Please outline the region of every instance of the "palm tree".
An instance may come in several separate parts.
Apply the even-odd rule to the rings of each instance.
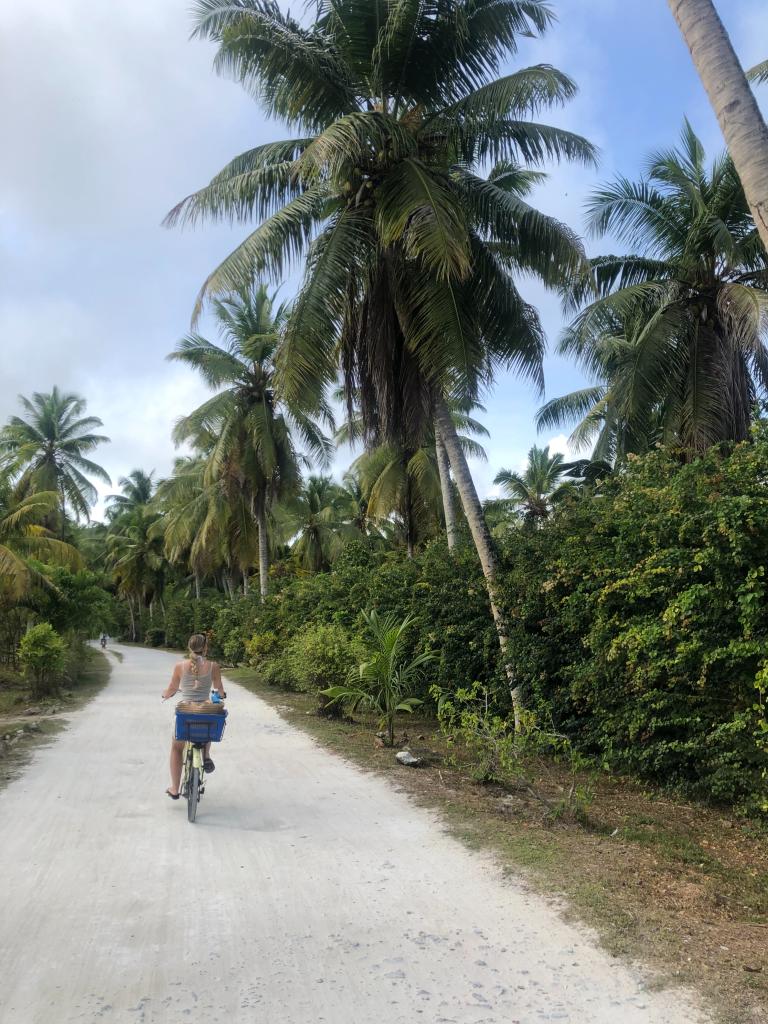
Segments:
[[[98,417],[84,416],[86,400],[74,394],[60,392],[55,385],[50,393],[34,393],[31,399],[19,395],[20,402],[28,414],[27,420],[15,415],[0,433],[0,454],[11,471],[21,473],[37,491],[54,491],[59,494],[59,532],[63,531],[67,510],[71,510],[76,520],[89,518],[89,510],[97,501],[97,492],[87,477],[91,476],[110,484],[110,478],[102,467],[84,456],[109,438],[92,432],[103,425]]]
[[[357,458],[353,466],[359,476],[363,493],[366,497],[368,518],[382,528],[389,522],[394,521],[405,544],[408,558],[412,558],[417,544],[436,534],[440,528],[440,512],[441,492],[437,466],[434,457],[434,448],[422,447],[414,453],[405,452],[396,446],[383,444],[369,449]]]
[[[351,485],[359,489],[364,478],[363,496],[368,510],[368,499],[372,497],[371,515],[381,523],[394,512],[398,514],[410,558],[413,553],[412,517],[411,500],[431,512],[435,501],[435,489],[438,485],[449,551],[453,551],[458,537],[454,495],[447,453],[439,435],[429,429],[422,446],[416,451],[408,451],[390,443],[370,446],[353,464]],[[471,406],[451,398],[448,403],[455,429],[478,435],[489,436],[486,428],[468,413]],[[357,409],[353,409],[347,420],[336,432],[335,443],[352,445],[364,433],[362,417]],[[459,438],[464,454],[484,461],[487,455],[480,444],[466,434]],[[333,397],[338,401],[344,401],[343,389],[337,388]],[[485,411],[482,405],[476,404],[476,408]]]
[[[282,387],[287,394],[312,396],[342,368],[348,404],[360,407],[366,444],[394,443],[404,450],[418,450],[430,426],[444,444],[484,571],[515,702],[519,696],[506,653],[506,623],[497,595],[496,560],[477,495],[444,398],[456,390],[471,402],[500,366],[511,366],[540,384],[543,336],[536,312],[522,300],[511,274],[526,270],[555,285],[581,265],[582,251],[570,231],[525,203],[524,197],[540,176],[518,166],[552,157],[594,160],[594,149],[578,135],[530,120],[538,111],[571,98],[574,82],[548,64],[496,77],[503,61],[515,50],[519,34],[542,34],[554,18],[545,0],[443,0],[439,5],[382,0],[317,0],[315,23],[308,27],[281,12],[274,0],[197,0],[197,35],[218,42],[217,64],[259,95],[268,113],[294,125],[300,137],[251,149],[233,160],[209,185],[180,202],[166,222],[189,224],[204,218],[257,219],[262,223],[209,276],[198,299],[236,287],[251,270],[281,276],[290,262],[306,257],[305,277],[288,321],[280,365]],[[478,170],[489,161],[497,164],[487,179]]]
[[[171,476],[160,482],[152,503],[161,516],[151,528],[152,534],[162,536],[165,556],[171,564],[188,568],[192,572],[196,600],[201,598],[201,582],[204,577],[219,570],[225,563],[226,513],[223,519],[218,518],[216,502],[212,500],[211,488],[205,486],[206,460],[202,453],[176,459]]]
[[[0,477],[0,599],[14,603],[27,597],[34,586],[45,584],[45,579],[30,563],[31,559],[48,564],[63,565],[76,569],[82,567],[82,560],[76,549],[56,538],[45,525],[51,514],[59,505],[59,496],[56,491],[32,491],[24,484],[14,484],[6,474]]]
[[[252,532],[247,519],[252,518],[256,523],[261,598],[265,598],[268,588],[269,548],[267,517],[272,504],[298,487],[300,457],[293,441],[296,436],[316,459],[324,464],[329,454],[329,443],[312,417],[306,414],[300,402],[277,396],[274,387],[274,361],[279,341],[279,330],[286,314],[285,306],[274,310],[274,299],[263,284],[252,284],[214,302],[213,307],[223,345],[217,345],[196,334],[188,335],[169,357],[197,369],[217,394],[178,423],[173,434],[176,442],[213,436],[204,483],[207,488],[215,484],[230,506],[230,520],[235,526],[241,552],[238,562],[247,588],[247,570],[253,559],[247,543]],[[330,418],[322,403],[315,403],[315,410]]]
[[[763,84],[768,83],[768,59],[751,68],[746,72],[746,76],[749,81],[758,84]]]
[[[616,467],[608,461],[597,459],[593,457],[579,459],[563,464],[562,468],[572,491],[577,494],[592,493],[605,480],[613,476]]]
[[[321,692],[333,704],[346,702],[352,713],[360,707],[367,707],[379,715],[381,725],[386,728],[387,745],[393,747],[396,716],[398,712],[412,713],[424,701],[412,695],[417,683],[422,679],[424,667],[437,658],[434,652],[423,652],[410,659],[406,656],[408,632],[416,620],[411,614],[401,621],[393,614],[380,617],[375,610],[361,612],[370,638],[365,661],[350,669],[346,684],[333,686]]]
[[[712,0],[669,0],[670,9],[677,22],[716,115],[737,172],[742,183],[748,204],[764,246],[768,251],[768,129],[753,93]]]
[[[367,514],[381,526],[393,516],[403,536],[409,558],[413,557],[415,546],[438,532],[441,527],[441,512],[450,550],[456,542],[456,524],[451,480],[448,467],[441,464],[441,454],[448,460],[444,447],[436,436],[429,431],[422,446],[415,451],[405,450],[393,444],[383,444],[368,448],[354,463],[367,503]],[[487,430],[463,410],[451,405],[451,418],[456,428],[487,435]],[[482,446],[470,436],[458,435],[464,455],[485,461],[486,454]],[[336,436],[345,438],[346,432],[342,429]]]
[[[107,564],[117,585],[118,593],[127,599],[131,621],[131,640],[137,640],[136,611],[142,605],[149,608],[150,622],[153,618],[155,601],[159,600],[162,608],[162,597],[165,585],[167,563],[164,557],[162,539],[153,528],[159,518],[159,513],[149,506],[139,506],[132,511],[123,513],[112,525],[106,539],[107,555]]]
[[[346,519],[346,496],[342,490],[329,476],[311,475],[304,483],[299,493],[277,511],[285,537],[291,539],[291,550],[299,565],[307,572],[319,572],[327,569],[345,541],[359,536],[359,530]]]
[[[210,456],[215,440],[199,435],[196,440],[202,443],[193,455],[177,459],[171,477],[160,482],[151,506],[161,514],[150,530],[153,537],[162,537],[165,556],[171,564],[188,568],[192,573],[196,598],[201,597],[201,580],[210,575],[217,577],[228,597],[235,601],[238,590],[237,576],[242,576],[244,593],[248,593],[248,569],[258,557],[258,529],[248,489],[241,476],[238,462],[234,455],[218,470],[212,470]]]
[[[582,447],[597,441],[594,458],[611,459],[646,449],[656,442],[674,443],[695,451],[724,440],[742,440],[748,436],[753,405],[768,383],[768,256],[757,235],[733,162],[724,154],[707,170],[702,145],[686,121],[680,148],[652,156],[647,178],[635,183],[623,177],[594,193],[589,205],[589,227],[594,234],[611,233],[637,247],[634,255],[601,257],[592,261],[592,279],[578,283],[569,291],[566,308],[573,308],[598,295],[576,318],[561,340],[560,351],[574,355],[597,380],[596,385],[548,403],[538,414],[541,429],[579,419],[573,440]]]
[[[681,443],[676,419],[665,430],[666,408],[679,409],[679,402],[663,361],[668,352],[651,350],[644,359],[643,353],[653,338],[647,328],[648,313],[641,309],[620,315],[606,308],[602,314],[603,323],[594,339],[584,344],[567,331],[561,341],[560,352],[573,352],[584,367],[599,383],[550,400],[537,413],[536,422],[539,430],[576,424],[569,438],[569,443],[576,451],[589,450],[594,460],[621,463],[628,455],[641,454],[664,442]],[[653,359],[654,388],[649,388],[650,375],[645,368]]]
[[[553,505],[570,489],[569,484],[560,481],[567,471],[562,453],[555,453],[550,455],[548,446],[542,449],[534,445],[529,451],[526,469],[522,475],[503,468],[495,477],[494,484],[500,485],[507,494],[516,508],[521,509],[525,519],[534,524],[538,523],[549,516]]]
[[[135,469],[126,477],[119,478],[118,483],[122,493],[107,495],[106,500],[106,515],[108,520],[114,520],[124,513],[133,511],[146,506],[150,503],[154,492],[154,471],[147,473],[140,469]]]
[[[368,501],[364,491],[359,469],[353,464],[344,474],[340,490],[343,519],[358,530],[363,537],[367,537],[370,526],[370,518],[368,512]]]
[[[70,542],[82,556],[85,566],[95,572],[103,572],[106,556],[106,539],[108,531],[108,527],[105,523],[92,521],[86,524],[75,525],[71,530]]]

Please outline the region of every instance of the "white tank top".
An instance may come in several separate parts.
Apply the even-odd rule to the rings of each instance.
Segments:
[[[198,658],[198,675],[194,674],[190,666],[190,660],[185,660],[180,682],[179,694],[183,700],[196,701],[207,701],[212,687],[212,678],[213,662]],[[207,665],[204,672],[202,669]]]

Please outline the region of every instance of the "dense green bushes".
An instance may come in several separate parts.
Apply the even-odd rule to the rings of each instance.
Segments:
[[[153,626],[146,629],[144,633],[144,642],[148,645],[154,647],[161,647],[165,642],[165,632],[162,628]]]
[[[42,619],[48,622],[60,633],[74,632],[86,636],[95,636],[103,630],[113,633],[117,630],[119,613],[116,600],[103,586],[103,580],[98,574],[85,569],[74,572],[64,566],[45,566],[35,563],[37,568],[44,572],[51,585],[37,596],[34,609]]]
[[[528,703],[542,725],[600,764],[676,786],[692,794],[756,808],[765,804],[768,733],[764,710],[768,663],[768,434],[761,426],[753,443],[710,453],[688,464],[665,450],[629,462],[625,469],[590,493],[574,494],[539,528],[511,528],[499,538],[503,595],[511,620],[510,651]],[[449,695],[463,688],[487,695],[491,714],[505,718],[510,706],[480,568],[469,544],[450,557],[444,542],[434,541],[410,561],[401,554],[351,542],[328,572],[307,576],[280,574],[268,599],[168,598],[166,624],[169,645],[184,646],[190,631],[210,631],[213,651],[228,662],[247,660],[275,685],[314,691],[340,684],[359,651],[363,610],[415,618],[404,657],[428,650],[435,658],[413,694],[434,708],[429,689]]]
[[[429,678],[420,683],[416,695],[427,700],[429,684],[436,682],[450,690],[475,679],[503,696],[505,690],[497,662],[497,647],[480,570],[473,552],[466,550],[451,559],[443,542],[434,542],[412,561],[394,552],[376,552],[361,543],[348,544],[330,572],[285,580],[262,606],[254,597],[237,603],[238,615],[251,630],[245,641],[247,659],[274,680],[303,689],[318,689],[340,683],[359,654],[363,611],[374,608],[381,614],[391,614],[401,621],[411,614],[417,626],[408,632],[406,658],[424,649],[434,652],[437,660],[431,665]],[[221,614],[215,629],[217,645],[222,649],[232,642]]]
[[[687,465],[665,450],[631,461],[622,475],[602,486],[594,496],[562,507],[542,531],[522,531],[506,549],[505,595],[515,619],[510,639],[514,659],[536,706],[552,716],[558,730],[609,766],[677,785],[694,794],[758,807],[765,805],[766,749],[760,738],[764,720],[764,676],[768,662],[768,608],[765,573],[768,552],[768,439],[762,427],[754,443],[741,444],[730,453],[714,450]]]
[[[119,625],[121,610],[113,594],[105,589],[102,575],[86,569],[73,570],[64,566],[49,565],[30,559],[29,564],[39,580],[45,580],[23,602],[13,605],[0,601],[0,661],[12,667],[11,678],[18,683],[22,678],[14,671],[17,666],[22,669],[33,699],[50,697],[59,691],[62,684],[70,686],[76,685],[90,656],[85,641],[103,630],[115,631]]]

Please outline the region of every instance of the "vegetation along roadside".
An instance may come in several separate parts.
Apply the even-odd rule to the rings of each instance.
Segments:
[[[80,653],[81,660],[76,671],[62,679],[59,685],[45,696],[36,696],[22,674],[5,668],[0,671],[0,790],[20,774],[36,747],[49,742],[67,725],[69,715],[75,713],[98,694],[108,682],[110,671],[110,656],[85,646]]]
[[[584,815],[554,814],[540,798],[543,794],[555,806],[571,789],[575,777],[568,763],[527,764],[525,784],[507,785],[477,780],[476,763],[467,748],[450,743],[433,719],[416,714],[399,723],[400,740],[405,729],[407,746],[425,758],[421,767],[411,769],[396,762],[393,751],[374,742],[379,721],[372,715],[355,715],[353,720],[318,716],[313,695],[271,687],[254,669],[240,668],[226,674],[271,704],[288,722],[364,769],[378,772],[424,806],[438,811],[449,832],[472,848],[492,852],[505,869],[528,878],[539,889],[563,898],[566,915],[595,927],[610,954],[640,962],[653,970],[651,984],[688,986],[702,993],[715,1009],[718,1021],[729,1024],[763,1020],[768,1003],[768,942],[768,838],[763,827],[620,776],[583,769],[577,773],[577,782],[591,791]]]

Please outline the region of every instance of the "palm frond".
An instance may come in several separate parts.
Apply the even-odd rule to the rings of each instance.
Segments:
[[[467,228],[461,207],[456,201],[447,181],[442,180],[420,161],[406,158],[394,169],[377,193],[376,218],[381,245],[388,247],[400,242],[409,258],[421,261],[439,280],[465,278],[470,268],[470,249]]]
[[[208,277],[201,288],[193,310],[192,323],[197,323],[204,301],[212,295],[236,291],[261,273],[271,280],[278,280],[290,265],[301,258],[310,242],[315,224],[331,213],[327,206],[327,188],[323,183],[313,185],[266,220],[228,255]]]
[[[306,186],[296,173],[295,162],[313,139],[305,138],[264,144],[247,151],[232,160],[204,187],[181,200],[165,217],[163,223],[165,227],[193,226],[203,220],[245,221],[253,217],[260,219],[270,216],[288,202],[298,197]]]
[[[606,393],[606,385],[597,385],[592,387],[581,389],[560,397],[552,399],[544,405],[537,411],[535,419],[537,431],[553,428],[561,428],[585,417],[593,410],[596,405],[604,400]]]
[[[768,59],[754,66],[746,72],[748,80],[757,84],[763,84],[768,82]]]
[[[288,14],[282,12],[275,0],[244,0],[240,4],[223,0],[198,0],[195,10],[197,23],[194,34],[220,43],[214,63],[219,72],[228,74],[245,85],[263,104],[269,116],[300,123],[311,131],[357,107],[357,96],[347,66],[337,52],[330,37],[312,28],[305,28]]]

